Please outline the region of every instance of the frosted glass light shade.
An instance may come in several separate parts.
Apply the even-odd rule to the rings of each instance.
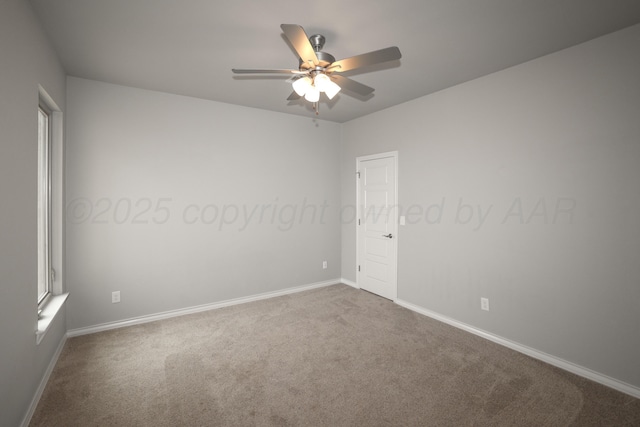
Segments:
[[[338,85],[334,82],[330,80],[329,80],[325,87],[324,91],[327,96],[330,100],[341,90],[340,86]]]
[[[298,78],[292,85],[294,90],[299,96],[303,96],[306,94],[310,87],[312,87],[311,80],[309,77]]]
[[[315,86],[310,86],[307,91],[305,95],[305,99],[310,102],[319,102],[320,92]]]

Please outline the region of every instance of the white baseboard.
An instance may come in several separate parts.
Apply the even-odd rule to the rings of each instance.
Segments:
[[[639,399],[640,397],[640,388],[634,386],[557,357],[548,354],[491,333],[482,330],[464,323],[399,299],[395,301],[399,305],[418,313],[471,333],[501,345],[547,363],[580,376],[591,380]]]
[[[341,282],[341,279],[334,279],[285,289],[277,291],[270,292],[218,302],[190,307],[142,316],[119,321],[105,323],[92,326],[68,330],[67,337],[72,337],[95,333],[124,327],[146,323],[169,318],[211,310],[265,299],[277,297],[318,288],[337,284]]]
[[[340,282],[349,286],[353,287],[357,289],[360,289],[358,285],[354,282],[350,280],[344,278],[340,278]]]
[[[28,427],[42,395],[65,344],[67,339],[66,335],[63,336],[44,374],[31,402],[27,412],[24,417],[20,427]]]

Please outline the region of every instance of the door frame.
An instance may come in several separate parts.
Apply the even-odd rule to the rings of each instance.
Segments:
[[[360,285],[360,272],[358,269],[360,262],[360,227],[358,222],[361,218],[360,183],[359,177],[360,169],[360,162],[391,157],[394,163],[395,207],[392,211],[393,232],[395,238],[391,239],[394,251],[394,279],[395,286],[392,290],[392,301],[396,303],[398,296],[398,279],[398,250],[399,228],[398,195],[398,151],[391,151],[381,153],[356,157],[355,173],[356,195],[356,216],[355,220],[356,234],[356,261],[355,266],[356,280],[356,284],[359,289],[362,289]]]

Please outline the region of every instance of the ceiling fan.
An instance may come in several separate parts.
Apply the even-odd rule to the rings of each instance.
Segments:
[[[299,57],[299,69],[232,69],[233,73],[240,74],[293,74],[293,92],[286,100],[294,100],[304,96],[307,101],[311,102],[317,115],[319,111],[319,105],[320,93],[324,93],[330,100],[343,88],[351,92],[362,96],[366,96],[372,93],[375,89],[343,76],[340,73],[371,65],[401,59],[401,54],[398,47],[390,47],[336,61],[333,55],[322,51],[325,41],[325,37],[319,34],[308,37],[304,30],[301,26],[292,24],[282,24],[281,28]]]

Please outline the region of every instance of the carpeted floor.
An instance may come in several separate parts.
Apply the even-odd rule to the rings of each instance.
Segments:
[[[30,426],[376,426],[380,425],[413,426],[640,426],[640,400],[610,389],[403,308],[377,296],[341,284],[316,290],[69,339],[53,372]]]

